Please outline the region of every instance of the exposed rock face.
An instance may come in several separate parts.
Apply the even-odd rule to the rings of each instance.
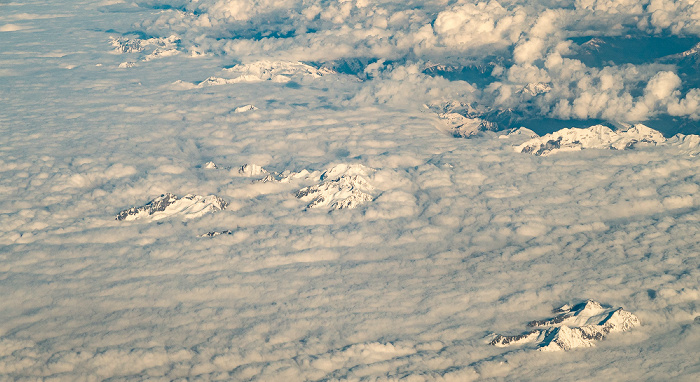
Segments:
[[[190,194],[180,197],[170,193],[166,193],[152,200],[145,205],[140,207],[135,207],[122,211],[117,215],[116,220],[123,221],[129,221],[141,219],[158,220],[172,216],[179,215],[186,219],[190,219],[199,217],[207,213],[222,210],[226,208],[228,204],[227,202],[215,195],[203,196]]]
[[[311,208],[330,207],[330,209],[346,209],[355,208],[368,201],[374,200],[369,192],[375,188],[367,181],[368,172],[371,170],[361,165],[343,165],[333,167],[322,174],[320,178],[321,183],[300,189],[295,195],[298,198],[309,202],[306,208]]]
[[[661,133],[639,123],[623,131],[614,131],[607,126],[597,125],[585,129],[575,128],[567,128],[536,138],[527,141],[515,148],[516,152],[527,153],[534,155],[544,156],[563,151],[579,151],[585,149],[606,149],[623,150],[632,148],[639,144],[655,145],[664,143],[666,140]]]
[[[137,38],[131,39],[123,37],[117,38],[111,38],[110,41],[111,44],[114,48],[115,52],[120,53],[129,53],[142,52],[144,49],[142,42],[143,40]]]
[[[211,231],[197,236],[200,237],[215,237],[221,235],[231,235],[233,232],[230,230],[226,230],[222,231]]]
[[[566,305],[554,310],[558,315],[552,318],[529,322],[528,326],[537,329],[518,335],[510,336],[496,335],[489,344],[499,347],[511,346],[516,344],[535,343],[539,351],[553,351],[570,350],[575,348],[595,346],[595,342],[604,339],[608,333],[623,332],[640,325],[640,321],[635,315],[620,308],[613,308],[605,307],[595,301],[589,300],[571,307]]]
[[[506,346],[535,341],[540,334],[540,331],[535,330],[519,335],[511,336],[507,336],[497,335],[489,344],[499,347],[504,347]]]

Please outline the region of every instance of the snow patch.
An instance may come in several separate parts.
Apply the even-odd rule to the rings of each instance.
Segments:
[[[242,113],[250,111],[258,110],[258,108],[251,104],[249,104],[247,105],[241,106],[234,109],[234,113]]]
[[[505,139],[520,138],[525,137],[529,139],[537,138],[540,136],[533,131],[529,129],[524,127],[512,129],[505,134],[499,135],[499,139]]]
[[[144,61],[149,61],[160,58],[169,57],[179,54],[178,50],[174,48],[166,49],[160,48],[156,48],[152,53],[145,56],[143,60]]]

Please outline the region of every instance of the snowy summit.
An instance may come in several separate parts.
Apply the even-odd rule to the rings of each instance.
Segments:
[[[544,156],[567,151],[579,151],[585,149],[609,149],[622,150],[629,149],[641,144],[657,145],[665,142],[666,140],[661,133],[640,123],[622,131],[615,131],[606,126],[596,125],[585,129],[577,128],[564,129],[539,137],[531,139],[516,147],[516,152],[527,153],[538,156]]]
[[[531,343],[535,343],[539,351],[555,351],[570,350],[575,348],[595,346],[595,342],[603,339],[610,333],[623,332],[640,325],[640,321],[635,315],[620,308],[603,307],[600,303],[589,300],[573,306],[565,305],[553,311],[559,314],[552,318],[530,322],[527,326],[537,328],[524,334],[512,336],[498,335],[489,343],[494,346],[501,347]]]
[[[228,204],[227,202],[215,195],[204,196],[189,194],[182,197],[172,194],[166,193],[150,201],[142,207],[133,207],[122,211],[117,215],[116,220],[123,221],[130,221],[143,219],[155,221],[174,216],[181,216],[185,219],[191,219],[199,217],[207,213],[225,209]]]
[[[370,193],[374,188],[367,179],[368,175],[372,170],[362,165],[358,164],[350,165],[342,164],[333,167],[322,174],[321,179],[321,183],[303,188],[296,192],[296,197],[309,203],[306,208],[313,208],[328,207],[333,210],[342,209],[350,209],[355,208],[373,199]]]

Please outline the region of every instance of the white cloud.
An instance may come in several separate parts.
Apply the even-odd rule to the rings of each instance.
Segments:
[[[668,111],[670,115],[679,116],[689,116],[696,120],[700,119],[700,89],[691,89],[686,96],[676,102],[669,102],[668,107]]]
[[[649,96],[651,96],[656,100],[663,100],[671,96],[676,89],[680,87],[681,83],[681,79],[673,72],[659,72],[649,80],[645,89],[645,93]]]
[[[627,14],[640,14],[644,12],[644,7],[648,6],[649,0],[638,1],[640,0],[575,0],[574,4],[577,9],[594,10],[592,11],[604,12],[614,14],[622,13]]]

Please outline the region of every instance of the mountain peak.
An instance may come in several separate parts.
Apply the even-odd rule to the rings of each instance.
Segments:
[[[553,311],[558,315],[546,319],[532,321],[526,325],[535,329],[521,334],[512,336],[496,335],[489,344],[495,346],[502,347],[519,344],[534,343],[539,351],[554,351],[569,350],[580,347],[590,347],[595,346],[595,341],[603,340],[609,333],[623,332],[640,325],[640,321],[635,315],[620,308],[606,307],[592,299],[572,306],[565,305]]]
[[[321,183],[300,189],[295,195],[299,199],[310,202],[306,208],[317,208],[329,206],[332,209],[348,209],[355,208],[368,201],[374,200],[370,193],[374,188],[367,179],[369,172],[374,170],[360,164],[341,164],[333,167],[324,172],[320,177]]]
[[[642,124],[637,124],[626,129],[615,131],[605,125],[595,125],[588,128],[567,128],[529,140],[516,147],[514,151],[540,156],[545,156],[564,151],[579,151],[585,149],[606,149],[623,150],[632,148],[640,144],[654,145],[664,143],[666,140],[661,133]]]
[[[223,210],[227,207],[228,203],[219,197],[214,195],[204,196],[189,194],[182,197],[169,193],[167,193],[153,199],[144,205],[139,207],[134,207],[121,211],[116,217],[117,221],[150,220],[155,221],[176,215],[180,215],[185,219],[190,219],[199,217],[207,213],[217,211]]]

